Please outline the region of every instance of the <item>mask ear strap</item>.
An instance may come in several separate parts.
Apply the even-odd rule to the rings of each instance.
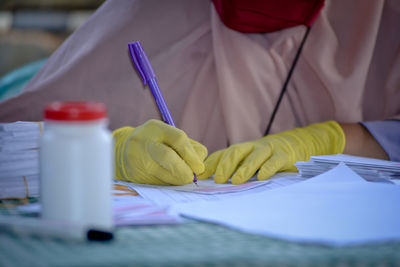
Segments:
[[[286,79],[281,90],[278,100],[275,106],[264,135],[268,135],[273,122],[278,109],[280,105],[282,99],[287,89],[287,86],[291,78],[293,72],[306,40],[309,34],[311,27],[312,26],[307,26],[307,28],[302,41],[299,47],[295,57],[289,71]]]

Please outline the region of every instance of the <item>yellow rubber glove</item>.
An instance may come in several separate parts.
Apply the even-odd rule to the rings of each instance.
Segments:
[[[127,127],[123,127],[118,129],[113,132],[115,143],[116,179],[138,183],[161,185],[181,185],[193,182],[193,171],[197,175],[204,171],[204,160],[207,155],[207,150],[204,146],[188,137],[184,131],[157,120],[150,120],[137,128]]]
[[[197,179],[207,179],[213,174],[216,183],[226,183],[232,175],[231,183],[236,184],[241,184],[245,182],[253,176],[258,171],[257,180],[265,180],[279,171],[296,171],[294,164],[298,161],[306,161],[310,159],[310,156],[342,153],[345,145],[345,138],[344,133],[341,127],[337,122],[331,121],[321,123],[313,124],[303,128],[297,128],[268,136],[252,141],[233,145],[225,149],[214,152],[205,161],[206,170]]]

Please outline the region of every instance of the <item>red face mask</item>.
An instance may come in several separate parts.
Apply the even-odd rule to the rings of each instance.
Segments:
[[[223,23],[230,28],[241,32],[252,33],[271,32],[294,26],[301,25],[311,26],[318,15],[324,4],[324,0],[212,0],[219,15]]]

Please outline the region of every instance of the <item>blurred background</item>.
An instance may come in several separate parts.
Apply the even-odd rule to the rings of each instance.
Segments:
[[[46,59],[54,50],[104,2],[104,0],[0,0],[0,77],[1,77],[27,64]]]

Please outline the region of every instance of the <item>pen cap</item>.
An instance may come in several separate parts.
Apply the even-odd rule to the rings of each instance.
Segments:
[[[53,102],[49,104],[45,107],[44,114],[44,120],[65,121],[91,121],[95,120],[104,119],[107,117],[107,113],[105,104],[98,102],[91,102],[80,101],[76,102]]]

